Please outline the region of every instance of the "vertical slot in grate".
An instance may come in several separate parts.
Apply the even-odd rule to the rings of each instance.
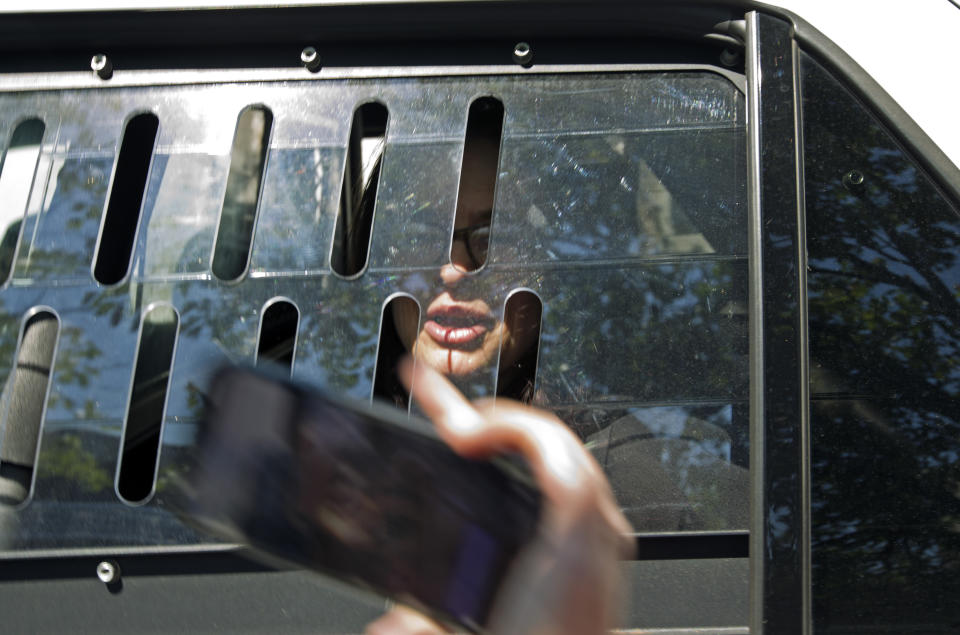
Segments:
[[[263,311],[261,321],[258,341],[256,361],[257,365],[268,363],[285,369],[288,374],[292,373],[300,314],[296,306],[291,302],[284,300],[276,300],[269,304]]]
[[[511,294],[506,302],[504,320],[506,333],[501,344],[496,393],[497,397],[505,397],[525,402],[532,401],[534,391],[539,350],[542,310],[541,299],[532,291],[520,290]]]
[[[249,106],[240,113],[233,142],[230,166],[212,261],[212,271],[217,278],[226,281],[237,280],[247,268],[251,248],[260,193],[262,186],[273,119],[272,111],[263,105]]]
[[[143,317],[133,379],[124,432],[117,482],[118,493],[126,501],[132,503],[144,503],[153,491],[155,479],[162,425],[179,324],[179,315],[170,305],[154,305]]]
[[[133,116],[125,126],[103,223],[94,265],[94,278],[101,284],[110,285],[118,283],[125,278],[128,272],[140,217],[142,204],[159,125],[158,117],[150,112]]]
[[[420,319],[420,307],[414,299],[408,296],[396,296],[384,305],[381,322],[373,391],[373,397],[396,405],[405,410],[409,407],[409,394],[400,381],[397,370],[400,359],[410,351],[414,345]],[[409,341],[405,342],[401,332]]]
[[[367,102],[356,109],[352,120],[345,164],[339,214],[336,223],[331,261],[331,267],[337,274],[348,277],[359,274],[366,266],[375,204],[382,163],[388,118],[388,110],[383,104],[376,102]]]
[[[503,127],[504,109],[502,102],[494,97],[486,96],[478,98],[471,103],[467,122],[457,200],[454,237],[450,257],[453,264],[471,271],[481,268],[486,261],[489,238],[489,231],[494,201]]]
[[[28,497],[33,478],[35,461],[49,385],[52,365],[60,326],[58,317],[49,311],[39,310],[26,319],[20,341],[15,365],[4,389],[2,401],[4,425],[0,426],[3,436],[0,446],[0,504],[19,504]]]

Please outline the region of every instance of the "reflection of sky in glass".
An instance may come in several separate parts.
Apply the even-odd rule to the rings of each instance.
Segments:
[[[688,409],[677,406],[665,406],[652,408],[632,409],[629,413],[638,420],[652,433],[658,436],[679,438],[683,436],[686,431],[691,414]],[[721,436],[715,439],[708,439],[701,442],[697,447],[697,451],[691,454],[688,461],[694,463],[700,458],[702,453],[713,458],[719,457],[730,461],[730,440]],[[728,430],[731,424],[732,412],[732,406],[726,406],[711,415],[707,421],[721,430]]]

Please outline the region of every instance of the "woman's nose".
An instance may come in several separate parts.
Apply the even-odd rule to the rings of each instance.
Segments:
[[[460,280],[466,276],[466,272],[462,266],[450,263],[449,263],[442,266],[440,273],[441,280],[445,286],[455,286]]]

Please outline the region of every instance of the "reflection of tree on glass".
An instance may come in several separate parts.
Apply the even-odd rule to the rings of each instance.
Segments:
[[[957,629],[960,555],[958,464],[960,453],[960,336],[960,218],[955,202],[946,199],[916,162],[842,84],[812,58],[800,56],[803,93],[804,152],[811,373],[811,480],[813,613],[817,630],[840,632],[851,628],[890,632],[916,630],[943,632]]]
[[[373,394],[406,408],[407,398],[392,370],[401,356],[410,352],[416,360],[444,374],[469,393],[476,382],[482,386],[473,393],[492,394],[491,376],[496,369],[496,395],[554,408],[553,397],[534,388],[540,346],[542,303],[538,294],[513,283],[497,285],[499,261],[488,262],[492,216],[498,221],[497,249],[517,251],[511,255],[521,264],[526,254],[511,241],[519,227],[504,227],[504,222],[520,222],[512,210],[493,210],[500,153],[502,112],[478,135],[472,108],[464,148],[456,212],[451,235],[450,261],[439,268],[431,291],[418,302],[406,294],[393,296],[384,305]],[[725,403],[639,409],[634,405],[591,410],[603,420],[581,436],[602,465],[631,521],[640,530],[745,529],[749,515],[747,470],[732,463],[731,418],[744,410]],[[612,206],[583,208],[572,222],[586,241],[592,225],[622,220],[619,231],[644,238],[656,234],[642,220],[650,197],[670,198],[666,186],[651,175],[649,166],[617,152],[615,144],[610,146],[606,172],[585,175],[582,170],[559,171],[551,178],[567,180],[568,197],[576,199],[583,188],[603,190],[625,178],[638,179],[645,186],[608,194]],[[576,281],[563,297],[552,295],[550,309],[582,322],[577,326],[585,341],[618,342],[625,359],[643,355],[642,339],[659,337],[644,331],[644,321],[635,317],[634,294],[618,295],[610,288],[613,299],[582,302],[586,298],[599,298],[595,289],[578,289]],[[672,378],[683,370],[647,377],[653,394],[666,395]],[[610,401],[640,405],[643,396],[628,391],[605,395]],[[669,276],[663,288],[650,288],[662,298],[676,297],[677,276]],[[711,338],[696,337],[697,329],[688,335],[693,350],[711,350]],[[559,361],[590,372],[591,365],[570,357]],[[640,285],[646,279],[626,272],[626,279]],[[562,372],[555,357],[546,372]],[[667,329],[664,320],[652,320],[648,325]],[[373,200],[359,214],[373,215]],[[625,330],[611,330],[612,319]],[[584,276],[583,280],[607,280],[596,276]],[[505,296],[502,314],[496,303]],[[697,244],[709,245],[705,236]],[[541,199],[529,198],[522,206]],[[658,368],[652,362],[643,368]]]

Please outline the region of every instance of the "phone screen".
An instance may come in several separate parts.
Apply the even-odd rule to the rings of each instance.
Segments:
[[[432,434],[428,423],[409,419],[400,411],[344,401],[249,370],[232,369],[219,372],[210,389],[207,417],[198,442],[196,465],[189,480],[192,493],[187,511],[200,525],[230,541],[245,542],[276,557],[331,574],[472,629],[482,627],[504,573],[521,547],[533,537],[539,513],[539,492],[506,464],[461,458]]]

